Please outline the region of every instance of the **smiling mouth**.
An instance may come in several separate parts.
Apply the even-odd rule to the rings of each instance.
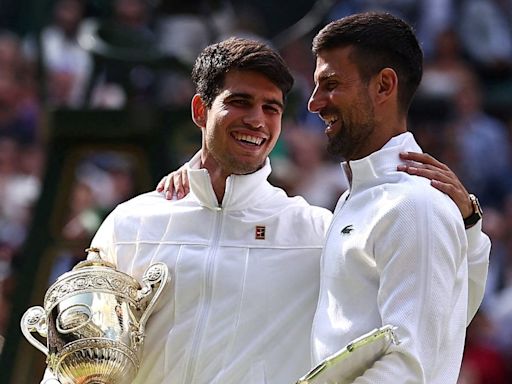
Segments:
[[[327,130],[331,128],[339,121],[340,117],[336,110],[324,110],[319,112],[319,116],[326,126]]]
[[[338,122],[339,118],[336,116],[326,117],[320,116],[326,126],[326,132],[332,130],[334,125]]]
[[[246,134],[237,133],[233,133],[233,135],[232,135],[236,140],[245,144],[247,144],[255,146],[261,146],[266,140],[267,139],[263,138]]]
[[[324,121],[327,127],[329,128],[333,126],[338,120],[338,119],[339,118],[335,117]]]

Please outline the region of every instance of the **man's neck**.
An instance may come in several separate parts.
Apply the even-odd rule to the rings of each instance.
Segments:
[[[230,175],[223,174],[221,171],[217,170],[213,170],[215,171],[208,170],[213,189],[218,201],[219,205],[222,203],[223,199],[225,193],[226,181],[229,176]]]

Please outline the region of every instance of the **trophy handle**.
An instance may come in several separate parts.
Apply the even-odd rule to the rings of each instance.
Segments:
[[[162,292],[164,287],[167,283],[169,274],[167,265],[161,262],[154,263],[144,272],[142,283],[142,288],[140,292],[141,295],[140,300],[144,299],[154,291],[154,294],[141,317],[139,324],[139,335],[143,335],[144,333],[146,321],[153,311],[156,303]],[[157,285],[156,291],[154,290]]]
[[[22,332],[25,337],[29,342],[31,344],[47,356],[48,356],[48,348],[44,345],[38,340],[32,336],[32,332],[38,332],[42,337],[47,337],[47,330],[46,313],[43,307],[39,306],[35,306],[30,308],[26,311],[22,317],[20,324]]]

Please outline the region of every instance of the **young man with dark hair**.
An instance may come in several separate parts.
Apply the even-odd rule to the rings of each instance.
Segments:
[[[168,265],[172,278],[147,324],[143,356],[139,372],[133,383],[156,384],[241,384],[278,384],[294,382],[310,365],[310,330],[318,293],[319,259],[326,231],[332,215],[327,209],[309,206],[301,197],[291,198],[266,180],[271,171],[268,156],[279,136],[286,95],[292,87],[293,79],[281,57],[266,45],[252,40],[233,38],[207,47],[198,57],[192,72],[198,93],[192,99],[192,120],[202,131],[202,148],[189,163],[190,194],[186,198],[170,202],[157,192],[143,194],[118,206],[104,221],[92,242],[92,246],[100,249],[103,258],[115,264],[117,268],[139,280],[147,267],[158,260]]]

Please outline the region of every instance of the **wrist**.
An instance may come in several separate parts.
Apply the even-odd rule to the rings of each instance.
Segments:
[[[466,229],[468,229],[472,227],[482,219],[483,213],[482,209],[477,198],[474,194],[469,194],[469,199],[471,203],[472,207],[472,211],[470,215],[464,218],[464,224]]]

